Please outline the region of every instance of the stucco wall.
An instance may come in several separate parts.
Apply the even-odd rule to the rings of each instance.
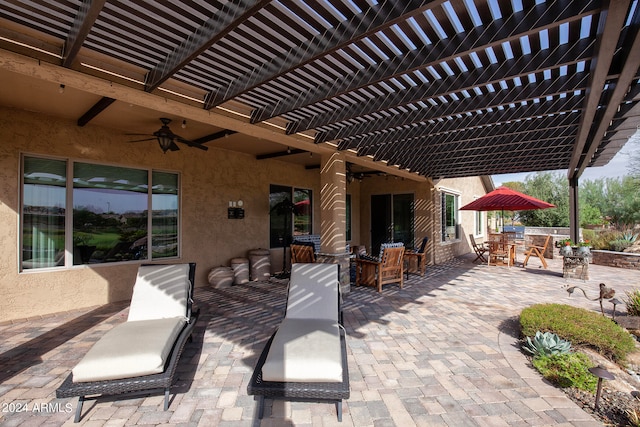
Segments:
[[[371,195],[396,194],[414,194],[416,226],[414,246],[417,246],[423,237],[429,234],[431,211],[429,188],[428,183],[420,183],[395,177],[375,176],[365,178],[360,183],[361,190],[360,199],[360,221],[361,227],[360,242],[355,243],[366,246],[369,253],[376,253],[379,248],[371,248],[371,217],[376,214],[371,212]]]
[[[182,262],[197,262],[196,286],[207,285],[207,273],[213,267],[228,264],[232,257],[246,256],[248,249],[269,248],[269,184],[277,184],[313,189],[313,197],[319,201],[320,189],[319,171],[276,160],[257,160],[252,156],[211,148],[206,152],[184,146],[180,151],[163,154],[155,142],[131,144],[123,133],[90,125],[79,127],[72,120],[66,121],[18,110],[0,108],[0,224],[0,266],[0,286],[3,296],[0,300],[0,321],[22,318],[129,299],[138,263],[124,263],[83,266],[44,272],[19,272],[19,229],[20,153],[64,158],[123,166],[133,166],[179,172],[181,177],[181,224]],[[228,201],[240,199],[245,202],[245,219],[227,220]],[[319,203],[314,203],[314,232],[320,232]]]
[[[435,263],[445,262],[453,257],[468,253],[472,251],[469,239],[469,234],[475,234],[475,211],[460,210],[458,213],[458,218],[460,226],[460,239],[447,242],[441,242],[441,198],[443,191],[447,191],[459,195],[459,208],[465,205],[487,193],[480,177],[470,177],[468,178],[458,178],[442,179],[434,182],[434,239]],[[486,227],[482,226],[483,233],[476,236],[476,241],[481,242],[487,234]],[[483,216],[483,220],[486,225],[486,212]]]
[[[413,194],[415,203],[415,236],[414,246],[418,246],[424,236],[429,236],[429,242],[427,248],[427,264],[438,264],[449,260],[453,257],[468,253],[472,250],[467,236],[474,232],[475,218],[475,211],[459,211],[460,228],[461,232],[460,239],[452,242],[441,242],[441,204],[440,200],[441,190],[444,189],[460,195],[460,207],[485,194],[485,189],[480,178],[475,177],[437,180],[434,187],[431,181],[420,183],[393,177],[369,177],[362,180],[360,186],[361,190],[360,199],[360,219],[361,225],[360,244],[365,245],[371,253],[371,216],[376,213],[371,213],[371,196],[378,194]],[[478,236],[478,240],[482,241],[482,236]]]
[[[208,286],[207,275],[211,268],[228,264],[231,258],[246,257],[248,249],[269,248],[269,184],[275,184],[311,189],[313,193],[313,232],[320,234],[320,171],[277,160],[257,160],[252,156],[227,150],[212,148],[205,152],[184,146],[180,151],[163,154],[155,142],[132,144],[122,132],[91,125],[79,128],[73,120],[64,120],[8,108],[0,108],[0,219],[1,223],[0,282],[0,322],[129,299],[139,262],[87,265],[43,271],[19,271],[19,232],[20,154],[27,154],[130,167],[150,168],[181,173],[181,258],[169,262],[197,262],[196,286]],[[424,236],[429,235],[428,264],[439,263],[470,250],[466,239],[452,243],[440,243],[440,203],[438,185],[460,192],[462,205],[485,193],[480,179],[441,180],[434,189],[430,182],[420,183],[390,176],[368,178],[348,184],[347,191],[352,197],[352,245],[362,244],[370,247],[371,194],[390,194],[413,193],[416,204],[416,246]],[[227,218],[228,201],[244,200],[245,218],[240,220]],[[461,212],[463,237],[473,230],[473,212]],[[275,248],[271,251],[272,273],[282,269],[282,248]]]

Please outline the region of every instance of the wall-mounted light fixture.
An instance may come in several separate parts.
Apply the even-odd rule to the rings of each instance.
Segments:
[[[244,217],[244,203],[241,199],[237,201],[229,201],[228,212],[228,219],[243,219]]]

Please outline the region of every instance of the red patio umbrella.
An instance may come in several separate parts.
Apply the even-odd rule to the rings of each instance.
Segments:
[[[510,188],[502,186],[466,205],[458,209],[461,210],[490,211],[499,210],[506,210],[513,211],[543,209],[552,208],[556,206],[546,202],[525,194],[519,192]]]
[[[554,208],[554,205],[536,198],[522,193],[507,187],[501,186],[470,203],[458,209],[461,210],[490,211],[502,211],[502,220],[504,226],[504,210],[513,211]]]

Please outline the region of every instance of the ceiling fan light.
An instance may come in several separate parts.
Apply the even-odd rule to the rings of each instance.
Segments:
[[[160,146],[164,153],[170,149],[172,142],[173,144],[173,139],[170,135],[162,134],[157,136],[157,139]]]

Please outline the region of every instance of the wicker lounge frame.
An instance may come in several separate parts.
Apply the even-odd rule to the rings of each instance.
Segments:
[[[340,331],[340,339],[342,363],[342,382],[286,382],[264,381],[262,377],[262,367],[265,361],[275,334],[271,336],[260,356],[248,386],[248,395],[254,395],[258,402],[258,418],[262,419],[264,412],[264,402],[265,398],[290,401],[296,401],[322,403],[335,403],[338,421],[342,422],[342,400],[350,398],[349,378],[346,347],[345,331],[341,326]]]
[[[338,317],[337,321],[339,326],[342,378],[341,382],[314,382],[308,381],[304,382],[292,381],[283,382],[277,381],[268,381],[263,379],[263,367],[266,361],[277,330],[269,338],[259,357],[247,388],[248,395],[253,395],[258,402],[258,418],[262,420],[264,413],[264,407],[265,399],[280,400],[300,402],[329,403],[335,403],[338,421],[342,422],[342,400],[350,398],[349,378],[345,330],[343,326],[342,305],[342,300],[339,294],[338,299]]]
[[[179,359],[187,342],[192,340],[192,334],[199,315],[199,310],[192,310],[193,285],[192,285],[187,303],[189,320],[178,336],[167,359],[164,371],[160,373],[128,378],[109,380],[82,382],[73,383],[73,373],[70,373],[56,391],[56,398],[79,397],[75,415],[74,422],[80,422],[83,404],[85,400],[94,400],[103,396],[125,395],[130,396],[138,394],[152,394],[164,392],[164,410],[168,410],[170,398],[170,388],[173,382]],[[195,263],[189,263],[189,282],[194,284],[195,272]]]

